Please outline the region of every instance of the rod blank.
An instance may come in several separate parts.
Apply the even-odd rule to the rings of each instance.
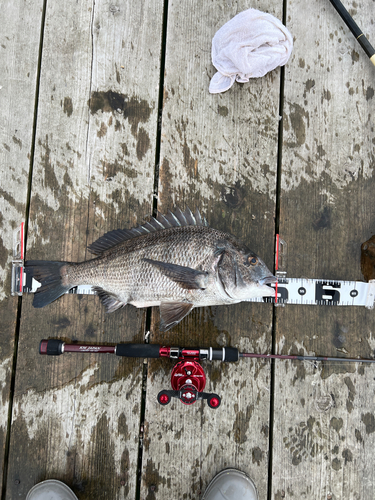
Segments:
[[[254,353],[240,353],[239,356],[242,357],[252,358],[273,359],[287,360],[310,361],[320,361],[340,362],[371,363],[375,363],[375,359],[361,358],[350,358],[332,357],[312,356],[290,355],[255,354]]]
[[[369,58],[371,62],[375,65],[375,50],[370,43],[356,23],[340,0],[329,0],[339,14],[349,29],[355,37]]]

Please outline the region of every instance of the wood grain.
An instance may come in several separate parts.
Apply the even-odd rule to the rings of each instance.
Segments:
[[[329,2],[287,1],[287,25],[294,38],[293,54],[285,69],[282,144],[278,144],[280,89],[280,69],[246,84],[236,84],[221,96],[208,94],[209,81],[216,71],[211,63],[211,40],[218,28],[249,5],[241,0],[230,2],[168,1],[161,145],[157,144],[158,112],[164,1],[114,2],[99,0],[80,3],[48,1],[42,51],[39,102],[34,116],[42,4],[13,1],[2,6],[0,106],[3,112],[0,146],[1,189],[0,194],[0,383],[0,466],[2,472],[18,299],[9,297],[12,231],[24,219],[29,169],[33,165],[27,259],[82,261],[90,257],[86,246],[106,232],[119,227],[131,227],[152,213],[155,158],[161,146],[157,205],[161,213],[174,206],[199,208],[211,226],[237,235],[273,269],[276,202],[280,202],[279,230],[288,247],[285,269],[291,277],[361,280],[361,245],[375,234],[374,181],[374,68]],[[97,297],[66,296],[42,310],[32,308],[32,295],[23,297],[5,499],[24,498],[34,483],[53,477],[70,485],[79,499],[197,499],[215,474],[226,467],[237,467],[253,477],[261,498],[364,499],[373,498],[375,429],[372,366],[276,361],[274,371],[267,360],[242,360],[235,364],[205,363],[206,391],[219,393],[223,402],[216,411],[200,401],[189,407],[176,400],[164,408],[157,403],[157,392],[170,386],[171,360],[152,360],[147,363],[145,418],[141,428],[143,362],[107,356],[66,354],[55,359],[38,355],[39,340],[50,337],[96,343],[143,342],[147,314],[130,306],[107,316]],[[196,309],[170,332],[160,333],[158,308],[152,311],[150,342],[184,346],[237,346],[240,351],[271,352],[273,330],[278,353],[373,357],[374,350],[374,311],[359,308],[292,306],[276,309],[274,326],[272,305],[244,303],[239,305]],[[374,45],[372,5],[349,1],[346,6]],[[251,6],[282,18],[283,2],[259,0]],[[276,191],[278,146],[282,147],[280,200]],[[37,125],[35,151],[32,142],[34,117]]]
[[[198,208],[206,215],[211,226],[234,234],[241,239],[272,268],[274,228],[280,70],[273,71],[263,79],[235,85],[225,94],[209,95],[208,87],[215,70],[211,63],[211,41],[216,31],[236,14],[249,7],[245,2],[213,3],[191,1],[182,3],[169,1],[158,207],[161,212],[174,206]],[[141,498],[198,498],[213,476],[225,467],[234,466],[244,470],[255,480],[261,497],[265,497],[267,490],[270,373],[268,364],[240,362],[232,366],[216,363],[206,365],[208,380],[206,391],[219,393],[223,404],[215,411],[199,400],[191,409],[177,400],[165,407],[160,407],[155,399],[159,391],[170,387],[170,365],[161,360],[149,363],[147,387],[146,415]],[[232,306],[195,310],[176,327],[162,335],[158,330],[158,311],[154,311],[151,340],[165,345],[208,346],[228,345],[265,352],[271,348],[272,307],[265,304],[241,304]],[[257,2],[253,7],[268,11],[281,18],[282,2]]]
[[[375,232],[373,115],[374,103],[374,69],[365,54],[329,2],[312,2],[308,4],[294,1],[289,3],[287,25],[295,38],[295,48],[285,73],[285,94],[283,124],[283,152],[280,233],[288,245],[286,269],[290,277],[361,280],[360,264],[361,246]],[[372,428],[373,382],[373,367],[334,363],[314,367],[307,363],[276,363],[274,417],[272,498],[368,498],[373,496],[373,432]],[[372,357],[373,351],[374,313],[364,308],[287,307],[277,309],[277,344],[279,352],[333,356]],[[350,1],[347,6],[365,33],[371,33],[374,19],[370,4],[358,6]],[[306,29],[305,18],[313,20],[313,29]]]
[[[0,167],[1,175],[0,198],[0,318],[0,390],[1,394],[0,417],[0,473],[2,478],[5,444],[8,422],[9,402],[18,301],[18,297],[11,297],[11,262],[13,254],[13,232],[25,218],[28,182],[32,144],[39,41],[40,35],[42,1],[35,2],[31,5],[17,0],[13,2],[8,2],[1,8],[0,63],[2,75],[0,81],[0,107],[2,116],[0,130]]]
[[[27,253],[27,259],[80,261],[89,258],[85,247],[103,233],[115,228],[131,226],[152,212],[158,85],[160,74],[160,51],[162,8],[160,3],[148,2],[114,5],[108,1],[77,3],[47,2],[37,128]],[[129,361],[111,356],[72,356],[67,354],[58,358],[39,357],[38,344],[43,337],[55,337],[70,341],[101,342],[142,341],[145,327],[145,311],[130,306],[111,315],[106,314],[97,297],[66,296],[42,310],[32,309],[32,296],[25,297],[21,325],[7,492],[7,498],[25,497],[28,490],[37,482],[49,478],[60,479],[71,487],[80,499],[105,498],[134,498],[136,488],[142,377],[142,360]]]

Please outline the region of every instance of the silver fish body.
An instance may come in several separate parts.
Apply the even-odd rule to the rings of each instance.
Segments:
[[[88,248],[98,257],[81,263],[65,263],[30,261],[25,266],[32,267],[34,277],[43,284],[34,297],[34,307],[42,307],[57,298],[71,288],[78,285],[92,285],[109,313],[128,304],[138,307],[160,306],[161,328],[167,330],[176,324],[195,307],[238,303],[256,297],[274,295],[274,290],[267,285],[276,282],[276,278],[269,271],[264,262],[235,237],[227,233],[211,228],[197,211],[194,216],[188,208],[184,213],[177,209],[174,213],[170,212],[133,229],[113,231],[103,236]]]

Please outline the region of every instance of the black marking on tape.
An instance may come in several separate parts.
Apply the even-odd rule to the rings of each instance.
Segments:
[[[277,295],[277,299],[278,303],[279,301],[283,303],[287,301],[289,298],[289,292],[287,288],[280,286],[278,286],[277,291],[278,297]]]
[[[275,303],[275,298],[273,297],[263,297],[263,302],[266,303]]]
[[[288,284],[289,282],[289,280],[285,278],[278,278],[278,284]]]
[[[332,288],[341,288],[341,284],[336,282],[318,281],[315,288],[315,300],[317,304],[322,305],[335,305],[339,304],[340,300],[340,293],[336,290],[323,288],[328,286]]]
[[[353,298],[357,297],[359,293],[358,291],[354,289],[355,290],[351,290],[350,292],[350,296]]]
[[[341,288],[341,283],[336,281],[332,281],[321,280],[317,281],[317,284],[324,286],[329,286],[333,288]]]
[[[278,293],[277,299],[277,303],[280,304],[287,303],[289,298],[289,293],[288,289],[284,287],[278,286],[277,289],[277,295]],[[263,302],[268,303],[275,303],[275,297],[273,296],[271,297],[263,297]]]

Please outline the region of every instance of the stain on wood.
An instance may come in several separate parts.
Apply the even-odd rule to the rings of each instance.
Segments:
[[[73,106],[72,99],[69,97],[65,97],[63,106],[64,112],[65,113],[69,116],[71,116],[73,112]]]
[[[370,239],[361,245],[361,271],[366,282],[375,279],[375,234]]]
[[[120,94],[110,90],[111,91],[102,92],[94,91],[91,95],[88,104],[91,113],[95,114],[100,110],[105,113],[110,112],[115,115],[122,115],[129,121],[133,135],[137,136],[138,127],[139,123],[144,123],[148,121],[150,117],[152,109],[147,101],[138,99],[133,95],[130,99],[127,95]]]

